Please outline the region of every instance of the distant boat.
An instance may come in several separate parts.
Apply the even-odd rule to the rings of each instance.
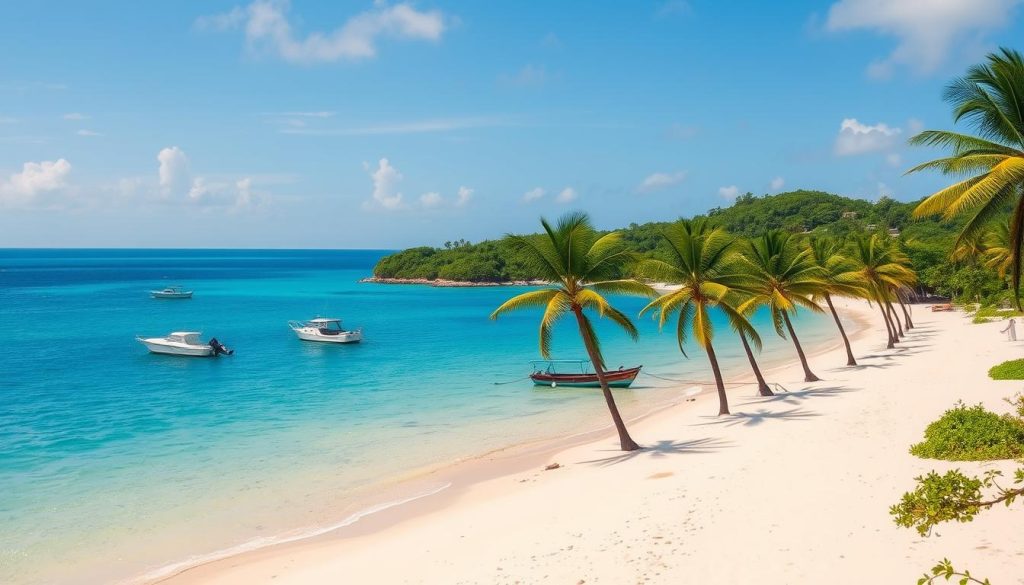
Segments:
[[[150,293],[152,298],[157,299],[190,299],[194,295],[192,290],[185,291],[181,286],[175,285],[164,288],[161,290],[151,290]]]
[[[208,342],[200,341],[201,332],[173,332],[165,337],[136,338],[139,342],[145,345],[150,352],[160,354],[193,357],[214,357],[220,354],[233,355],[234,351],[224,347],[215,337]]]
[[[548,385],[552,387],[562,386],[571,387],[600,387],[600,382],[596,373],[588,370],[589,360],[536,360],[531,362],[534,372],[529,376],[536,385]],[[617,370],[610,370],[605,372],[605,377],[610,387],[621,388],[628,388],[639,374],[642,366],[631,368],[625,368],[621,367]],[[558,369],[570,369],[579,371],[567,372],[559,372]]]
[[[360,342],[363,337],[361,329],[351,330],[344,330],[341,319],[329,318],[316,318],[305,322],[295,321],[289,321],[288,325],[301,340],[318,342],[337,343],[343,344]]]

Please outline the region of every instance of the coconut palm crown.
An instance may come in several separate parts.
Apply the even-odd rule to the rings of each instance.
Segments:
[[[909,260],[899,249],[885,241],[881,236],[874,234],[869,237],[863,236],[856,239],[849,256],[852,262],[852,270],[837,276],[840,281],[856,285],[864,286],[868,293],[867,298],[879,303],[889,335],[888,346],[891,348],[896,340],[896,328],[886,310],[887,303],[893,296],[895,292],[916,282],[916,275],[909,265]]]
[[[714,330],[709,309],[716,307],[727,315],[733,328],[760,348],[760,337],[744,315],[732,304],[731,293],[745,285],[747,279],[733,247],[735,240],[722,229],[713,227],[705,219],[679,220],[661,233],[669,252],[665,259],[647,259],[640,264],[638,272],[646,278],[679,286],[654,300],[641,311],[641,315],[655,310],[661,327],[675,316],[676,322],[676,338],[681,352],[686,355],[684,344],[689,332],[708,355],[719,396],[719,414],[729,414],[728,402],[721,373],[713,347]]]
[[[612,321],[635,340],[639,333],[629,318],[611,305],[603,294],[620,294],[653,296],[653,290],[647,285],[620,277],[635,261],[634,255],[627,249],[620,233],[616,232],[600,235],[593,227],[585,213],[568,213],[552,225],[542,218],[543,234],[531,236],[508,235],[505,239],[508,246],[519,256],[526,259],[530,273],[551,284],[544,288],[516,295],[499,306],[491,315],[491,320],[511,311],[529,308],[542,309],[543,313],[539,328],[539,347],[543,358],[550,358],[551,342],[554,325],[569,314],[575,318],[580,335],[599,381],[618,433],[623,451],[640,448],[628,434],[604,376],[604,359],[589,314]]]
[[[857,365],[848,337],[832,301],[832,295],[857,298],[867,298],[868,292],[862,283],[845,281],[839,276],[853,269],[854,263],[844,254],[842,243],[834,238],[827,238],[817,237],[811,239],[808,246],[815,264],[821,269],[820,276],[822,285],[815,297],[825,301],[831,313],[843,340],[848,360],[847,365],[853,366]]]
[[[811,250],[797,242],[791,233],[776,229],[750,241],[748,249],[743,255],[753,280],[752,297],[743,304],[765,305],[770,312],[776,332],[786,338],[786,330],[793,342],[808,382],[820,380],[811,371],[789,316],[800,307],[816,312],[823,312],[812,298],[820,293],[825,285],[821,268],[815,263]]]
[[[953,106],[954,122],[965,121],[975,129],[977,135],[938,130],[923,131],[909,141],[915,145],[937,146],[951,149],[951,155],[927,162],[910,169],[908,173],[934,169],[948,175],[965,178],[929,196],[914,211],[916,217],[939,214],[948,219],[962,215],[971,215],[960,235],[959,240],[970,240],[979,234],[992,222],[1001,220],[1006,207],[1012,207],[1012,212],[1008,223],[1011,283],[1020,309],[1021,249],[1024,238],[1024,115],[1024,57],[1015,50],[1003,48],[989,55],[984,63],[969,68],[965,76],[954,80],[945,90],[943,98]]]

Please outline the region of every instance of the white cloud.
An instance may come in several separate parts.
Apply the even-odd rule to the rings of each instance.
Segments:
[[[523,202],[528,203],[539,199],[543,197],[546,193],[545,188],[537,187],[524,193],[522,197]]]
[[[668,188],[677,185],[685,180],[687,173],[686,171],[676,171],[678,172],[668,173],[657,172],[652,174],[647,177],[636,187],[636,191],[643,193],[648,193]]]
[[[71,170],[71,164],[65,159],[61,158],[56,161],[28,162],[23,164],[22,172],[11,175],[4,186],[15,192],[26,195],[32,196],[42,192],[55,190],[63,187],[67,176]]]
[[[81,129],[76,132],[77,135],[85,137],[95,137],[102,136],[101,133],[90,130],[85,129]]]
[[[370,172],[373,185],[372,199],[366,203],[377,205],[388,210],[395,210],[403,208],[403,195],[398,190],[398,185],[404,177],[392,166],[387,158],[380,158],[377,169]],[[369,165],[363,165],[370,171]]]
[[[559,203],[566,204],[572,202],[578,198],[578,192],[574,188],[570,187],[566,187],[556,196],[555,201]]]
[[[845,156],[856,155],[889,149],[895,145],[898,137],[902,132],[900,128],[891,127],[883,123],[872,125],[866,125],[853,118],[847,118],[842,121],[839,133],[835,141],[834,150],[838,156]]]
[[[225,30],[244,27],[247,45],[251,51],[272,53],[289,62],[307,64],[373,58],[377,53],[377,44],[383,38],[410,40],[439,41],[446,30],[445,18],[439,10],[419,11],[407,2],[389,5],[379,1],[374,3],[374,7],[351,17],[340,26],[330,32],[312,32],[303,37],[297,36],[287,14],[290,7],[288,0],[257,0],[244,8],[238,7],[227,13],[201,17],[195,21],[195,28],[207,30]]]
[[[90,116],[81,113],[75,112],[71,112],[73,113],[68,113],[63,115],[63,119],[73,121],[78,121],[90,119]]]
[[[460,186],[458,190],[457,195],[456,206],[462,207],[468,204],[474,193],[474,190],[470,188],[464,186]]]
[[[902,165],[902,156],[898,153],[891,153],[886,156],[886,161],[889,166],[894,167],[898,167]]]
[[[420,196],[420,204],[426,208],[434,208],[439,206],[443,203],[443,199],[439,193],[435,192],[428,192]]]
[[[189,177],[188,162],[184,152],[176,146],[162,148],[156,157],[159,163],[158,175],[160,191],[165,196],[173,195],[181,191],[188,182]]]
[[[889,186],[882,182],[878,182],[877,186],[879,198],[884,197],[893,197],[893,190]]]
[[[23,164],[21,173],[12,173],[6,181],[0,181],[0,205],[16,207],[32,204],[41,194],[63,190],[67,184],[66,180],[72,168],[70,163],[65,159],[61,158],[55,161],[27,162]]]
[[[739,196],[740,192],[739,188],[735,185],[720,187],[718,190],[719,195],[725,199],[730,201],[734,200]]]
[[[545,84],[548,79],[548,75],[544,66],[536,66],[528,64],[514,74],[503,74],[499,76],[499,82],[505,85],[515,87],[539,87]]]
[[[782,189],[785,185],[785,181],[783,177],[778,176],[771,180],[770,185],[770,190],[774,191],[778,191]]]
[[[873,62],[868,69],[868,75],[881,78],[890,76],[897,67],[905,66],[920,74],[933,72],[945,62],[952,52],[967,41],[985,43],[986,34],[1007,25],[1011,21],[1012,11],[1022,0],[841,0],[830,7],[825,27],[832,32],[863,29],[897,38],[897,46],[887,57]]]

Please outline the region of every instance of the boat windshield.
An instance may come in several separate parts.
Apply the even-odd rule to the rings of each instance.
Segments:
[[[334,331],[343,331],[341,322],[337,320],[314,320],[309,323],[310,326],[323,330]]]

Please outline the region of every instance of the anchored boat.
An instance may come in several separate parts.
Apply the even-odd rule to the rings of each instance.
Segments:
[[[201,332],[172,332],[168,336],[147,338],[137,337],[138,341],[147,347],[150,352],[160,354],[193,357],[213,357],[222,354],[231,356],[234,352],[221,344],[215,337],[208,342],[200,341]]]
[[[193,292],[192,290],[185,291],[182,286],[173,285],[160,290],[151,290],[150,293],[152,298],[157,299],[188,299],[192,298]]]
[[[588,370],[589,360],[535,360],[530,363],[533,367],[533,372],[530,376],[535,385],[542,385],[576,387],[600,387],[600,382],[596,373]],[[643,365],[632,368],[624,368],[620,366],[617,370],[609,370],[604,372],[605,379],[610,387],[621,388],[628,388],[638,375]]]
[[[289,326],[301,340],[343,344],[360,342],[363,338],[362,329],[347,330],[342,327],[342,320],[333,318],[316,318],[305,322],[295,321],[289,321]]]

